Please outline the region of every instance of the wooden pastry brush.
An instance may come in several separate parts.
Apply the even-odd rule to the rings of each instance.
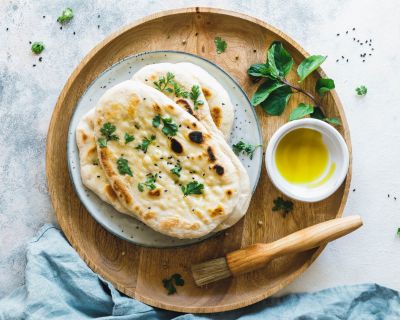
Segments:
[[[360,216],[350,216],[348,217],[335,219],[320,223],[296,232],[273,242],[267,244],[259,243],[229,253],[224,257],[215,259],[192,266],[192,273],[196,284],[200,286],[233,276],[234,277],[264,267],[273,259],[283,255],[291,254],[306,251],[332,241],[353,231],[363,225]]]

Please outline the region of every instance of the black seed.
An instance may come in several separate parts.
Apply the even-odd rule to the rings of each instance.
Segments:
[[[100,14],[96,17],[100,18]]]
[[[60,30],[62,30],[62,26],[60,26]]]
[[[337,36],[341,35],[339,34],[341,33],[337,33]]]
[[[47,17],[45,16],[43,16],[43,19]]]
[[[189,138],[192,142],[197,143],[199,144],[203,142],[204,140],[202,132],[198,131],[194,131],[189,133]]]
[[[74,31],[73,34],[74,35],[77,33]]]
[[[42,62],[42,57],[39,57],[38,61],[39,59],[39,62]]]
[[[29,40],[29,44],[32,44],[31,40],[30,42]]]
[[[100,25],[97,25],[98,30],[100,27]]]
[[[36,64],[31,65],[34,67],[36,67]]]
[[[339,59],[337,59],[336,62],[339,62]]]
[[[355,30],[354,26],[352,30],[354,31]]]
[[[346,31],[346,34],[348,34],[348,31]]]
[[[350,59],[346,59],[346,62],[350,61],[348,60]]]
[[[255,49],[252,51],[255,53],[258,51]]]

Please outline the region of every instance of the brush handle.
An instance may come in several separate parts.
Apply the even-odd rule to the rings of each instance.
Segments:
[[[360,216],[349,216],[349,217],[334,219],[303,229],[271,243],[265,244],[259,243],[227,254],[226,259],[230,270],[234,276],[249,272],[263,267],[273,259],[280,256],[290,254],[306,251],[327,243],[345,235],[357,229],[363,224]]]

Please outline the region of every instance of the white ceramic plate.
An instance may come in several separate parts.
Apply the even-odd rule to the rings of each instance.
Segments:
[[[136,71],[145,66],[150,64],[166,62],[174,63],[183,62],[190,62],[196,64],[206,70],[220,82],[228,92],[235,108],[235,118],[230,141],[231,145],[241,140],[256,145],[262,145],[262,138],[258,120],[247,96],[235,80],[219,67],[213,63],[200,57],[188,53],[173,51],[153,51],[138,54],[126,58],[111,66],[96,78],[83,95],[77,104],[69,126],[67,148],[67,159],[71,178],[77,193],[84,206],[97,222],[110,232],[121,238],[139,245],[151,247],[174,247],[197,243],[213,235],[212,234],[196,239],[178,239],[166,236],[151,229],[137,219],[118,212],[111,206],[101,200],[83,185],[80,176],[79,156],[75,136],[75,130],[81,117],[94,107],[96,103],[107,89],[123,81],[130,79]],[[257,148],[251,161],[247,156],[239,156],[250,177],[251,185],[254,191],[258,182],[261,170],[262,160],[262,148]]]

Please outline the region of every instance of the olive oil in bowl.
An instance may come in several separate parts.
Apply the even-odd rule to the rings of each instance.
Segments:
[[[307,202],[315,202],[326,198],[337,190],[345,178],[347,174],[349,163],[349,155],[346,143],[338,131],[332,126],[322,121],[308,118],[289,122],[277,130],[270,140],[266,152],[266,160],[267,172],[271,180],[280,191],[291,198]]]

